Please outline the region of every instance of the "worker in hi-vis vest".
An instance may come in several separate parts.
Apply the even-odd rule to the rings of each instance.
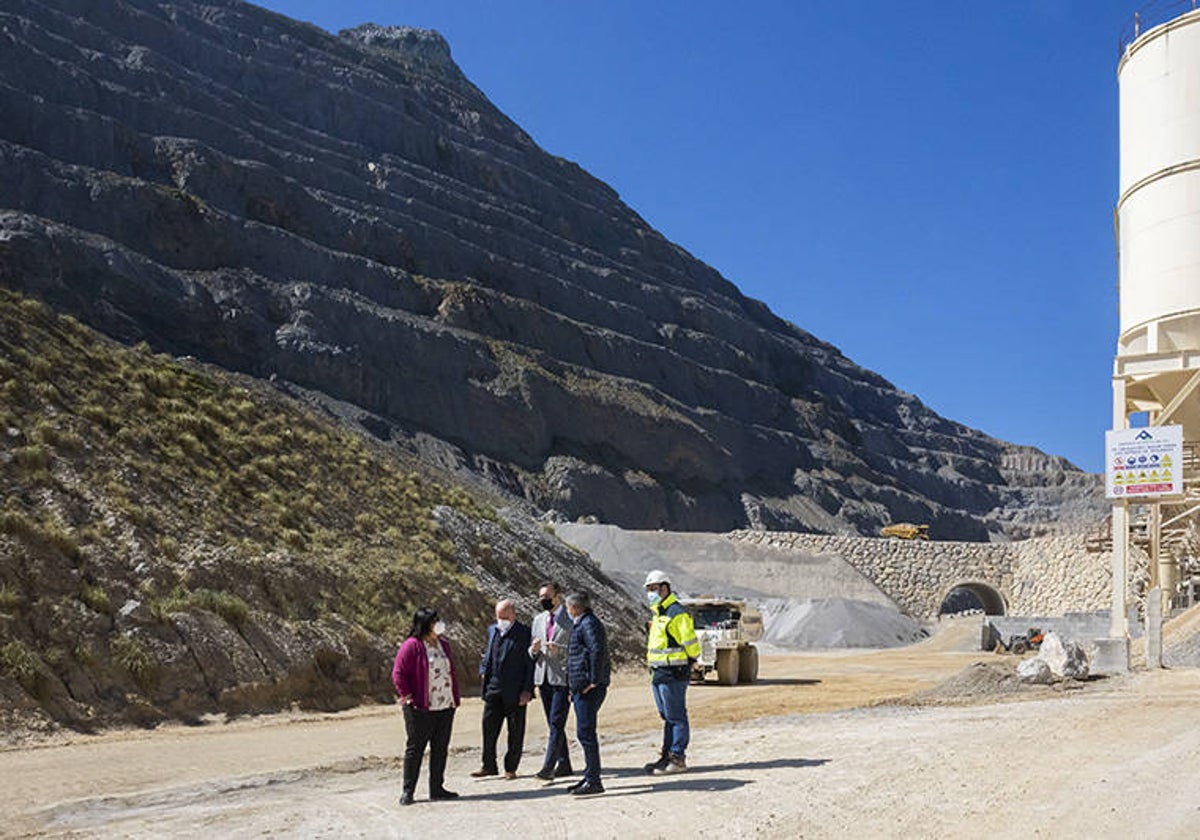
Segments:
[[[644,769],[656,776],[687,772],[685,755],[691,737],[685,700],[690,678],[692,661],[699,658],[701,651],[691,615],[679,603],[671,588],[668,577],[663,571],[653,570],[647,576],[645,583],[647,598],[653,617],[648,627],[647,658],[656,708],[664,722],[660,759],[645,765]]]

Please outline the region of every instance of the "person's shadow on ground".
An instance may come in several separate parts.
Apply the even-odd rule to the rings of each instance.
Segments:
[[[760,771],[778,769],[794,769],[823,766],[831,759],[782,758],[763,761],[752,761],[721,765],[694,765],[685,776],[653,776],[642,768],[606,768],[602,773],[602,782],[609,780],[608,790],[600,797],[624,796],[653,793],[691,791],[719,792],[737,789],[753,782],[754,780],[713,777],[715,773],[735,771]],[[461,799],[467,801],[500,800],[535,800],[568,795],[568,784],[557,783],[533,789],[504,786],[481,793],[462,791]],[[612,780],[641,779],[642,784],[612,786]]]

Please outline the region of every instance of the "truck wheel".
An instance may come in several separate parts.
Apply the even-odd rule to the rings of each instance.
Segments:
[[[716,669],[718,678],[718,683],[722,685],[737,685],[739,673],[739,651],[735,648],[721,649],[717,651]]]
[[[739,650],[739,656],[738,679],[739,683],[753,683],[757,679],[758,667],[758,649],[749,645]]]

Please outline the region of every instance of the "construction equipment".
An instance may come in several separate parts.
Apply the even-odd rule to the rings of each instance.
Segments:
[[[918,539],[923,540],[929,540],[928,531],[929,525],[925,524],[920,525],[909,523],[898,523],[882,527],[880,532],[883,537],[896,538],[908,540]]]
[[[755,682],[758,672],[758,650],[752,643],[761,639],[763,634],[763,623],[761,613],[741,600],[706,597],[680,600],[680,604],[691,614],[701,649],[700,658],[692,663],[692,681],[703,682],[709,673],[715,673],[718,684],[727,685]]]
[[[1011,636],[1006,644],[1001,640],[996,643],[996,652],[1009,652],[1017,655],[1021,655],[1031,650],[1039,649],[1045,634],[1040,628],[1030,628],[1026,634],[1015,634]]]

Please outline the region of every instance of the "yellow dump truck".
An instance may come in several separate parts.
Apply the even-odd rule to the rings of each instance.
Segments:
[[[881,528],[881,535],[885,537],[911,540],[916,539],[929,540],[928,531],[929,526],[927,524],[919,525],[908,523],[897,523]]]
[[[701,657],[692,664],[692,680],[701,683],[709,673],[715,673],[719,684],[726,685],[755,682],[758,672],[758,650],[752,643],[761,639],[763,634],[763,621],[760,612],[742,600],[706,597],[700,598],[680,599],[680,604],[691,614],[701,649]]]

